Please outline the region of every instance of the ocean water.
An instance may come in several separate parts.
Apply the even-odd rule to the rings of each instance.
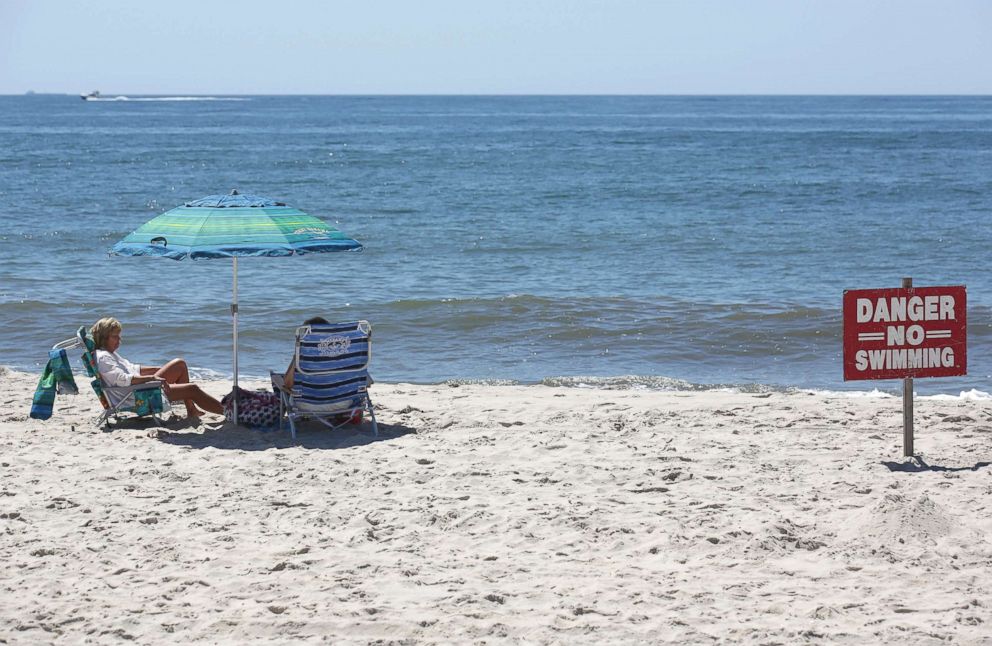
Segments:
[[[105,314],[124,322],[123,354],[145,364],[183,355],[202,374],[231,374],[231,262],[108,257],[108,248],[147,220],[188,200],[232,190],[271,196],[326,219],[367,246],[363,253],[239,261],[241,374],[258,377],[288,364],[294,327],[313,314],[339,320],[366,318],[374,325],[373,375],[380,381],[434,382],[472,380],[683,388],[811,388],[896,391],[900,382],[842,382],[841,299],[844,289],[892,287],[909,275],[917,285],[965,284],[969,300],[969,376],[915,381],[921,393],[992,392],[992,288],[987,261],[992,242],[992,97],[142,97],[84,103],[75,96],[0,96],[0,324],[4,365],[39,371],[51,345]]]

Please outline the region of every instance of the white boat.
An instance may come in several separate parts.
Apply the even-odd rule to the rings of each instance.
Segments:
[[[99,99],[101,96],[99,91],[95,90],[88,94],[84,94],[80,95],[80,98],[85,101]]]

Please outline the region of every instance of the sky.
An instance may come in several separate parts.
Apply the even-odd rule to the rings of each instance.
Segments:
[[[175,95],[285,94],[992,94],[992,0],[160,0],[0,0],[0,95],[34,92]]]

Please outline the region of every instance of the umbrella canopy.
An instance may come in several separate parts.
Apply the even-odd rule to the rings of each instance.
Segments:
[[[187,203],[154,218],[114,245],[110,253],[114,255],[137,256],[159,256],[178,260],[262,256],[286,256],[322,252],[361,250],[362,245],[320,219],[266,197],[243,195],[234,191],[229,195],[212,195]]]
[[[232,305],[234,386],[237,393],[238,377],[238,333],[237,257],[287,256],[340,251],[362,251],[362,245],[320,219],[269,198],[233,192],[229,195],[212,195],[187,203],[154,218],[114,245],[110,251],[110,255],[166,257],[176,260],[229,258],[233,259],[233,284]],[[238,422],[236,397],[232,421]]]

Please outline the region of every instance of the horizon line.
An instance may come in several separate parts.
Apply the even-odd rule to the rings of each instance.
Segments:
[[[185,92],[152,93],[138,92],[133,93],[121,92],[113,92],[105,93],[101,91],[102,97],[127,96],[154,97],[183,96],[196,97],[285,97],[302,96],[333,97],[991,97],[992,92],[918,93],[853,93],[835,92],[791,93],[753,93],[749,92],[731,93],[557,93],[405,93],[215,93],[204,94]],[[30,90],[18,93],[0,93],[0,96],[82,96],[86,93],[33,91]]]

